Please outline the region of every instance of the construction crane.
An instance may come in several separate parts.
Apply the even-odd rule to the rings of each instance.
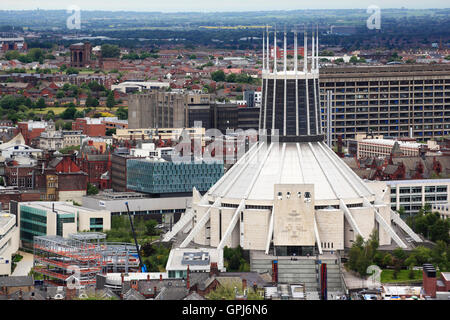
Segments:
[[[141,270],[141,272],[147,272],[147,268],[145,264],[143,262],[141,257],[136,235],[135,231],[134,226],[130,212],[128,202],[125,202],[127,209],[127,213],[129,218],[132,231],[135,243],[138,256]]]

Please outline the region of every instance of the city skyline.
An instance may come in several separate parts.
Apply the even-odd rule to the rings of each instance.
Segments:
[[[304,1],[282,0],[275,3],[268,2],[264,3],[260,1],[252,0],[245,1],[245,5],[241,1],[231,0],[226,2],[214,1],[197,0],[193,3],[187,3],[181,0],[175,0],[168,3],[151,3],[141,0],[135,0],[125,4],[119,1],[108,1],[100,0],[95,2],[84,0],[72,1],[74,0],[52,1],[23,0],[19,2],[10,0],[4,0],[0,5],[0,10],[32,10],[41,9],[45,10],[62,9],[66,9],[70,6],[77,5],[83,10],[118,11],[132,11],[149,12],[153,11],[172,12],[220,12],[257,11],[292,10],[340,9],[364,9],[372,5],[376,5],[383,9],[394,8],[422,9],[437,8],[448,8],[448,2],[441,0],[428,1],[425,3],[422,1],[395,1],[395,2],[384,0],[375,2],[370,0],[364,1],[359,1],[357,5],[352,1],[341,1],[337,4],[336,1],[323,1],[314,4]]]

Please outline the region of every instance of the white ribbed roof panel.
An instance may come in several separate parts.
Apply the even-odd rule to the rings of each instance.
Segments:
[[[308,144],[309,143],[301,143],[300,146],[302,157],[302,168],[304,175],[304,184],[314,184],[315,198],[316,200],[320,200],[337,199],[324,173],[312,151]]]
[[[250,190],[248,200],[273,200],[274,184],[315,184],[315,200],[355,199],[373,194],[361,179],[355,175],[347,165],[324,144],[314,142],[312,143],[287,143],[283,154],[283,143],[273,147],[267,157],[268,148],[264,146],[260,148],[257,155],[252,158],[253,151],[245,161],[231,168],[228,174],[210,194],[217,196],[221,196],[225,199],[241,199],[245,197],[247,191]]]

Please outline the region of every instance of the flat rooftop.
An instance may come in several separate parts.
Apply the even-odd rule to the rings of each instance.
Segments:
[[[409,142],[397,140],[385,139],[365,139],[358,142],[363,143],[368,143],[381,145],[392,146],[397,142],[398,143],[400,147],[410,148],[417,149],[421,147],[422,146],[426,146],[426,144],[423,144],[415,142]]]
[[[13,220],[15,220],[16,216],[12,214],[1,212],[0,215],[0,228],[2,228],[4,227]]]
[[[166,267],[166,271],[177,270],[187,270],[188,264],[191,271],[209,271],[211,262],[216,262],[219,270],[223,270],[223,250],[219,250],[215,248],[201,248],[197,249],[193,248],[176,248],[171,250]],[[196,264],[196,261],[201,262]],[[206,261],[207,259],[207,263],[202,263]],[[200,258],[197,260],[196,258]],[[190,262],[187,260],[191,260]]]
[[[40,202],[22,202],[21,205],[23,205],[47,211],[52,211],[53,209],[55,210],[57,214],[65,214],[74,213],[75,211],[79,211],[98,212],[98,210],[91,209],[86,207],[78,206],[73,205],[68,202],[44,202],[38,201]]]
[[[149,198],[149,196],[148,195],[136,192],[103,192],[96,195],[87,196],[87,197],[102,200],[113,200],[130,199],[134,199]]]

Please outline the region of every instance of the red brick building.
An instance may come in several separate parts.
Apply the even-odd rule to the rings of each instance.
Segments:
[[[30,190],[35,188],[35,166],[31,165],[18,165],[16,161],[11,161],[7,163],[6,162],[4,170],[4,175],[6,179],[6,184],[11,187],[16,187],[21,190]]]
[[[10,201],[24,202],[33,201],[40,201],[40,190],[28,190],[8,189],[4,189],[0,191],[0,201],[1,209],[6,211],[10,211]]]
[[[63,155],[65,156],[55,158],[50,161],[47,168],[36,170],[36,188],[41,192],[40,200],[63,201],[72,200],[81,201],[81,197],[86,194],[88,180],[88,176],[76,163],[71,155]]]
[[[96,150],[89,150],[89,151],[81,153],[81,157],[78,159],[78,163],[82,171],[87,173],[88,177],[88,182],[93,185],[100,189],[111,189],[111,179],[106,179],[109,181],[104,181],[106,180],[101,178],[103,174],[111,172],[111,155],[109,151],[102,153]]]
[[[436,293],[439,292],[446,292],[446,293],[450,292],[450,272],[441,272],[440,277],[441,278],[437,278],[437,273],[435,267],[431,264],[423,264],[423,288],[426,295],[436,299]]]
[[[106,134],[106,127],[105,123],[102,122],[101,119],[89,118],[78,118],[73,122],[72,123],[72,130],[80,130],[85,134],[92,137],[105,136]]]
[[[32,141],[40,136],[42,132],[44,132],[46,128],[49,125],[45,122],[35,122],[31,120],[32,121],[24,122],[19,122],[17,125],[17,130],[15,134],[21,133],[25,140],[25,144],[30,146]]]

